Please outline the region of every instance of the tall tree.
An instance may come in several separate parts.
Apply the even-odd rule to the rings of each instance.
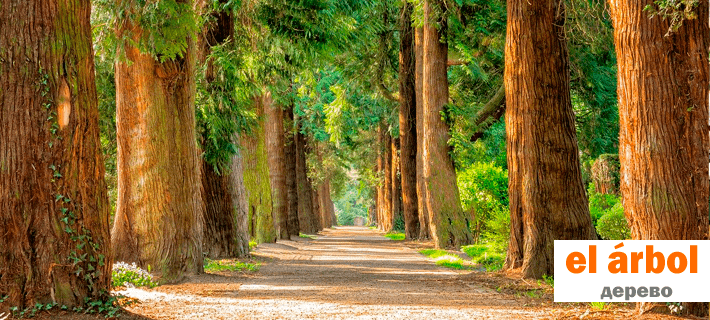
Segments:
[[[405,228],[405,238],[410,239],[415,239],[419,237],[419,221],[417,191],[416,187],[417,179],[417,153],[416,114],[417,108],[416,103],[415,82],[416,66],[414,44],[414,29],[412,25],[412,16],[413,6],[409,1],[404,0],[400,18],[399,95],[400,100],[399,117],[400,157],[401,187]]]
[[[430,233],[437,247],[457,247],[461,245],[471,243],[472,237],[469,227],[469,219],[465,216],[461,207],[454,166],[449,151],[448,140],[450,139],[449,126],[442,118],[444,107],[448,102],[448,90],[447,69],[448,47],[442,36],[446,34],[447,26],[446,7],[442,1],[434,0],[424,0],[423,50],[422,97],[423,103],[423,129],[422,154],[425,201],[429,215]]]
[[[660,17],[650,17],[644,7],[649,4],[662,11],[649,1],[638,2],[622,0],[611,3],[615,45],[618,62],[618,82],[620,133],[619,155],[621,167],[620,178],[625,214],[629,222],[633,239],[648,240],[708,239],[708,95],[709,79],[708,50],[710,34],[708,26],[708,1],[699,1],[694,8],[689,8],[698,17],[682,21],[682,25],[672,25],[671,20]],[[690,314],[707,315],[708,307],[706,303],[689,303],[686,309]],[[667,14],[683,14],[678,11]]]
[[[510,0],[507,5],[508,19],[505,55],[505,69],[507,152],[509,173],[509,192],[511,219],[511,234],[506,263],[508,269],[522,267],[522,274],[526,277],[537,277],[553,274],[553,240],[568,239],[595,239],[579,165],[579,159],[570,94],[568,56],[564,33],[564,3],[560,0],[530,2],[523,0]]]
[[[423,166],[424,168],[423,155],[423,143],[424,139],[423,122],[423,72],[423,27],[417,27],[414,34],[415,74],[415,90],[416,134],[416,183],[417,205],[417,211],[420,225],[419,230],[419,239],[430,239],[430,230],[429,215],[425,199],[426,195],[424,185]]]
[[[126,13],[125,18],[118,26],[118,39],[124,39],[121,48],[127,61],[121,60],[116,64],[118,168],[118,200],[112,235],[113,250],[118,261],[135,262],[146,269],[149,265],[164,282],[178,281],[186,274],[202,273],[203,206],[200,189],[200,165],[196,142],[195,117],[195,50],[194,39],[196,28],[175,25],[195,18],[191,0],[168,2],[163,6],[139,8],[140,1],[124,0],[119,4]],[[145,26],[141,15],[146,15],[151,10],[157,10],[151,13],[167,20],[159,25]],[[170,47],[163,47],[164,41],[176,41]],[[169,9],[174,15],[161,15]]]
[[[283,112],[280,106],[274,103],[271,98],[271,94],[267,93],[264,97],[263,101],[263,105],[265,116],[265,137],[268,156],[269,171],[271,184],[274,218],[277,230],[276,231],[280,239],[289,239],[288,214],[288,198],[286,181],[285,137],[283,121]]]
[[[380,127],[380,131],[382,144],[381,149],[382,165],[381,169],[382,179],[382,204],[378,221],[378,225],[382,231],[392,231],[393,221],[392,181],[392,138],[388,131],[384,123]]]
[[[271,189],[269,178],[270,174],[268,164],[268,159],[266,151],[265,132],[264,103],[266,103],[264,94],[253,99],[254,101],[253,107],[257,115],[258,123],[253,129],[252,134],[241,137],[241,144],[243,160],[244,180],[249,206],[249,221],[251,238],[258,243],[271,242],[275,242],[277,237],[275,230]]]
[[[223,89],[224,82],[233,82],[225,76],[224,66],[215,62],[213,48],[230,45],[235,33],[234,13],[230,9],[211,12],[209,19],[198,40],[198,59],[202,67],[205,95],[212,99],[197,102],[202,118],[208,118],[210,113],[220,113],[216,116],[220,119],[217,125],[205,123],[209,121],[199,117],[198,124],[203,151],[202,162],[202,192],[204,220],[203,253],[212,259],[244,256],[248,254],[249,233],[246,224],[248,208],[244,189],[241,156],[235,147],[239,135],[232,133],[236,126],[228,124],[226,130],[218,125],[230,121],[235,106],[226,106],[225,102],[236,104],[235,99],[221,99],[222,93],[232,91]],[[235,154],[221,150],[213,150],[219,148],[236,150]],[[223,152],[228,159],[216,159],[217,155],[224,157]],[[210,105],[212,101],[218,101],[214,106]]]
[[[99,138],[97,98],[94,76],[94,54],[92,49],[89,2],[78,2],[70,6],[54,0],[34,1],[10,0],[0,6],[0,114],[0,295],[4,301],[0,311],[8,311],[7,306],[18,306],[21,310],[37,303],[45,304],[55,302],[61,305],[80,306],[88,299],[105,298],[109,290],[111,271],[111,258],[109,244],[109,209]]]
[[[298,190],[296,180],[297,175],[296,166],[296,145],[294,127],[294,122],[293,105],[289,105],[284,111],[285,117],[284,129],[285,139],[284,153],[285,159],[285,176],[287,192],[288,227],[290,235],[298,235],[300,228],[298,212]]]
[[[309,234],[317,233],[319,229],[319,224],[314,223],[316,220],[316,212],[314,209],[312,194],[312,186],[310,180],[308,179],[306,157],[306,136],[300,132],[300,122],[297,126],[297,132],[295,133],[296,153],[296,178],[298,197],[298,214],[300,231]]]

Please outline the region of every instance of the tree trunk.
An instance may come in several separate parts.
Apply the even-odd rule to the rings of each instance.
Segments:
[[[300,131],[299,127],[295,135],[296,141],[296,167],[297,175],[296,175],[298,198],[298,212],[300,231],[307,234],[314,234],[318,232],[318,225],[314,223],[316,211],[315,212],[312,197],[312,187],[307,175],[306,152],[306,138]]]
[[[107,299],[110,284],[112,258],[109,243],[109,209],[99,137],[97,98],[94,80],[94,54],[92,49],[89,2],[78,2],[68,7],[60,1],[31,1],[9,0],[0,5],[0,294],[4,301],[0,306],[0,314],[9,311],[8,306],[16,306],[20,309],[53,302],[70,307],[84,305],[86,299]]]
[[[202,159],[202,196],[204,207],[204,221],[203,254],[212,259],[235,257],[248,255],[248,245],[249,239],[248,230],[237,235],[237,224],[247,217],[247,210],[248,204],[239,200],[245,197],[241,167],[241,156],[233,155],[227,168],[221,172],[216,171],[213,166]],[[211,52],[211,47],[222,44],[234,36],[234,21],[232,12],[213,12],[214,22],[207,25],[198,41],[198,60],[202,63],[208,63],[204,76],[206,81],[214,81],[214,66],[207,58]],[[235,133],[235,139],[239,139]],[[202,137],[203,141],[208,137]],[[239,172],[235,172],[238,168]]]
[[[275,242],[277,235],[275,231],[271,193],[271,188],[269,180],[269,171],[265,143],[265,137],[263,109],[263,97],[256,97],[254,107],[259,120],[257,126],[253,130],[251,136],[241,136],[241,146],[243,153],[244,184],[247,192],[249,207],[249,220],[251,229],[250,234],[257,243],[271,242]]]
[[[202,177],[205,221],[205,229],[203,243],[203,253],[213,259],[248,256],[249,252],[249,232],[247,223],[248,217],[248,204],[243,180],[242,159],[238,149],[236,154],[232,156],[229,171],[218,174],[214,171],[214,167],[203,160],[203,173]]]
[[[399,139],[391,138],[391,171],[392,209],[391,215],[393,223],[391,228],[394,229],[396,225],[394,224],[398,221],[404,222],[402,214],[401,183],[399,172],[400,163],[399,154]]]
[[[425,20],[423,35],[423,72],[422,77],[423,111],[423,173],[425,200],[430,219],[430,233],[437,248],[450,247],[457,247],[471,243],[473,238],[469,229],[469,219],[465,216],[461,207],[454,166],[449,153],[448,141],[450,137],[448,124],[443,121],[441,113],[448,102],[447,60],[448,48],[447,44],[442,42],[441,35],[446,35],[446,14],[441,12],[445,7],[443,3],[433,0],[425,0],[424,5]]]
[[[423,28],[419,27],[415,29],[415,44],[414,48],[415,58],[415,95],[416,101],[415,105],[416,135],[416,184],[417,206],[417,212],[419,224],[419,239],[430,239],[430,234],[429,215],[426,204],[426,195],[424,187],[423,166],[424,166],[423,157],[423,143],[424,139],[423,124],[423,58]]]
[[[296,146],[294,130],[294,125],[293,106],[290,106],[284,111],[285,115],[285,153],[285,182],[287,190],[288,227],[289,235],[298,236],[300,228],[298,212],[298,190],[296,180],[297,173],[296,168]]]
[[[419,235],[419,221],[416,182],[417,184],[417,145],[416,122],[417,111],[415,85],[416,66],[414,44],[414,30],[412,26],[412,4],[404,0],[400,20],[400,51],[399,88],[400,106],[399,113],[400,157],[401,189],[405,227],[405,239],[416,239]]]
[[[311,193],[312,201],[314,208],[314,219],[313,223],[317,226],[317,231],[324,230],[323,221],[323,214],[322,201],[320,193],[320,185],[313,186],[315,185],[311,184]]]
[[[596,239],[590,216],[584,187],[580,171],[573,112],[570,97],[568,56],[564,34],[564,4],[559,0],[550,0],[532,3],[524,0],[512,0],[508,5],[508,17],[505,70],[507,148],[511,221],[511,235],[506,263],[508,269],[522,267],[522,276],[539,278],[554,273],[553,248],[554,240],[571,239],[589,240]]]
[[[285,145],[284,141],[285,135],[283,124],[283,112],[279,106],[274,104],[269,92],[264,97],[264,112],[266,116],[265,125],[265,136],[268,155],[269,169],[273,203],[274,217],[276,224],[276,232],[280,239],[290,239],[288,224],[288,198],[285,174]]]
[[[121,61],[116,64],[116,113],[118,152],[118,196],[115,220],[112,232],[112,245],[117,261],[134,262],[144,268],[150,266],[155,274],[164,282],[180,281],[185,274],[197,274],[203,271],[202,241],[203,235],[203,207],[200,188],[200,163],[196,141],[194,100],[195,94],[195,57],[194,40],[190,36],[187,40],[188,47],[182,58],[158,62],[149,54],[141,52],[127,41],[122,45],[128,62]],[[121,25],[127,27],[120,32],[129,31],[136,42],[142,31],[133,25],[135,21],[126,21]]]
[[[383,206],[379,226],[382,231],[388,231],[392,230],[393,222],[393,215],[392,180],[392,138],[383,124],[382,136],[383,146],[383,176],[383,186],[382,190],[383,198]]]
[[[625,214],[629,223],[633,239],[646,240],[674,240],[707,239],[708,229],[708,67],[708,50],[710,33],[708,26],[708,1],[699,1],[696,9],[697,19],[683,21],[682,27],[664,37],[670,26],[669,21],[659,17],[649,18],[644,8],[650,1],[638,2],[623,0],[612,3],[611,8],[618,65],[618,80],[620,137],[619,151],[621,186]],[[689,314],[708,315],[708,303],[687,303],[686,308]]]

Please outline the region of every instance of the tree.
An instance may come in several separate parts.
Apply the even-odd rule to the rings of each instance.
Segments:
[[[208,257],[213,259],[244,256],[249,254],[249,231],[247,226],[248,208],[243,180],[242,160],[236,145],[238,138],[236,125],[239,105],[233,94],[234,88],[237,84],[230,72],[234,69],[234,55],[229,53],[229,59],[224,59],[224,50],[232,48],[235,31],[234,13],[229,10],[217,10],[207,15],[209,19],[198,40],[198,58],[203,69],[198,71],[198,77],[202,77],[198,90],[198,116],[197,120],[202,150],[202,197],[204,205],[204,222],[203,253]]]
[[[296,153],[296,178],[298,197],[298,212],[300,231],[307,234],[314,234],[318,232],[320,224],[315,211],[312,194],[312,186],[307,174],[306,155],[306,136],[300,132],[300,124],[297,124],[297,132],[295,133]]]
[[[165,1],[159,6],[138,7],[142,3],[127,0],[118,3],[126,14],[118,27],[118,39],[123,39],[120,48],[127,61],[121,60],[116,64],[118,168],[118,200],[112,235],[112,246],[117,261],[134,262],[145,269],[149,267],[165,282],[179,281],[185,274],[200,274],[203,269],[202,243],[203,231],[203,206],[200,189],[200,165],[196,142],[195,117],[195,50],[194,39],[198,27],[189,23],[196,20],[191,1]],[[157,17],[165,20],[157,22],[141,17]],[[164,16],[165,11],[174,12],[169,16]]]
[[[423,170],[424,166],[423,159],[423,142],[424,138],[423,123],[423,116],[424,118],[423,107],[424,102],[422,94],[423,92],[423,39],[424,35],[422,26],[415,28],[415,46],[415,82],[416,142],[416,183],[417,205],[420,228],[419,239],[430,239],[430,230],[429,215],[425,200],[426,196],[424,185],[424,181]]]
[[[694,8],[689,8],[697,18],[681,20],[679,24],[671,25],[671,19],[659,16],[650,17],[645,8],[647,2],[620,1],[612,3],[611,10],[614,29],[614,40],[618,62],[618,83],[620,130],[619,158],[621,167],[620,180],[625,214],[629,222],[632,238],[642,240],[668,240],[707,239],[708,231],[708,66],[709,29],[707,0],[698,2]],[[690,303],[685,305],[689,314],[708,315],[707,303]],[[652,13],[665,10],[654,3]],[[671,11],[660,14],[683,14]]]
[[[448,102],[447,60],[448,56],[448,45],[440,36],[446,34],[446,15],[443,11],[445,7],[443,3],[435,0],[424,0],[423,53],[422,94],[423,100],[423,145],[423,174],[425,201],[429,215],[430,233],[437,247],[458,247],[472,242],[472,237],[469,227],[469,219],[465,216],[461,207],[458,189],[456,183],[456,174],[447,143],[450,137],[448,124],[442,118],[444,107]]]
[[[88,300],[108,298],[112,262],[109,245],[109,210],[99,138],[97,96],[94,78],[94,59],[91,40],[90,7],[89,2],[78,2],[68,8],[59,1],[14,1],[4,2],[0,8],[0,115],[0,241],[0,293],[4,301],[0,311],[8,311],[7,306],[17,306],[20,310],[38,303],[56,303],[69,306],[82,306]]]
[[[416,130],[417,112],[415,86],[416,65],[414,47],[414,29],[412,25],[412,4],[405,0],[402,5],[402,12],[400,18],[400,44],[399,89],[400,104],[399,113],[400,164],[403,211],[405,226],[405,238],[410,239],[415,239],[419,237],[419,223],[417,191],[416,187],[417,181],[417,137]]]
[[[539,277],[554,273],[553,250],[554,240],[567,239],[595,239],[579,165],[579,159],[570,94],[568,58],[564,34],[564,4],[559,0],[533,2],[514,0],[508,2],[508,20],[505,56],[505,70],[507,151],[509,174],[509,191],[511,222],[510,241],[505,265],[507,269],[520,268],[524,277]]]
[[[298,190],[296,180],[297,175],[296,166],[296,146],[294,128],[294,122],[293,105],[289,105],[283,112],[285,113],[285,148],[284,154],[285,158],[285,173],[287,193],[288,225],[289,235],[298,235],[300,228],[298,212]]]
[[[251,136],[241,136],[241,145],[243,158],[244,180],[249,206],[249,213],[250,233],[252,237],[257,243],[272,242],[276,241],[277,235],[275,231],[274,222],[271,188],[269,179],[270,175],[269,170],[265,143],[265,119],[263,113],[264,109],[263,105],[271,101],[265,101],[267,98],[267,94],[252,98],[254,99],[253,109],[257,115],[258,123],[252,130]]]
[[[268,92],[264,98],[265,130],[265,136],[268,158],[272,195],[274,218],[276,223],[277,233],[280,239],[290,239],[288,223],[288,198],[286,180],[285,140],[285,135],[283,123],[283,111],[271,98],[271,94]]]

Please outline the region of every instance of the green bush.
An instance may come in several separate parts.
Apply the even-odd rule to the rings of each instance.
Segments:
[[[609,240],[623,240],[631,238],[630,231],[627,220],[626,221],[622,204],[619,202],[601,217],[597,222],[596,228],[599,235],[603,238]]]
[[[505,249],[501,250],[500,246],[494,243],[490,243],[486,244],[479,244],[464,246],[460,249],[465,253],[472,258],[472,261],[485,267],[487,271],[496,271],[501,269],[505,261]]]
[[[473,164],[465,170],[458,173],[457,178],[457,183],[460,193],[462,205],[465,211],[473,213],[473,221],[470,222],[470,227],[475,239],[479,242],[491,236],[498,239],[497,232],[504,231],[506,239],[508,234],[505,230],[505,218],[504,214],[508,214],[508,175],[507,171],[491,162],[479,162]],[[497,219],[496,223],[490,224],[489,222],[493,219]],[[491,231],[490,227],[497,228]]]
[[[154,282],[151,274],[147,271],[140,268],[134,263],[130,264],[130,265],[124,262],[116,262],[112,268],[112,286],[115,287],[124,286],[147,287],[151,288],[157,286],[157,282]]]
[[[615,206],[620,203],[620,197],[612,194],[606,194],[596,193],[593,183],[590,183],[588,188],[589,202],[589,208],[592,221],[594,226],[597,226],[598,220]]]

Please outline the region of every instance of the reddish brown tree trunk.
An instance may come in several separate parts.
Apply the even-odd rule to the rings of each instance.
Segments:
[[[456,181],[456,174],[449,151],[448,141],[450,137],[448,124],[443,121],[441,113],[448,101],[447,59],[448,47],[440,35],[446,35],[446,13],[442,12],[446,5],[439,1],[425,0],[424,5],[424,14],[427,21],[424,25],[423,38],[423,72],[422,76],[423,118],[423,173],[425,200],[430,219],[430,233],[437,248],[450,247],[457,247],[471,243],[473,238],[469,229],[469,220],[464,214],[460,204],[459,192]]]
[[[415,44],[414,48],[415,58],[415,95],[416,101],[415,105],[416,119],[416,187],[417,201],[417,211],[419,223],[419,239],[430,239],[430,234],[429,215],[426,204],[426,195],[424,187],[424,183],[423,168],[424,164],[423,159],[423,143],[424,139],[423,124],[423,70],[423,28],[419,27],[415,29]]]
[[[249,238],[248,227],[245,231],[248,208],[245,198],[240,155],[236,154],[232,156],[225,168],[218,172],[214,166],[202,159],[202,196],[204,207],[204,221],[203,254],[213,259],[244,256],[249,254],[248,247]],[[200,63],[208,63],[204,76],[206,81],[210,82],[214,80],[214,66],[207,58],[211,52],[211,47],[222,44],[234,36],[234,21],[232,12],[215,12],[212,16],[215,20],[206,26],[198,42],[199,49],[198,56]],[[235,139],[239,139],[235,133]]]
[[[313,223],[317,220],[312,197],[312,187],[307,174],[306,151],[306,137],[298,129],[295,135],[296,141],[296,167],[297,175],[296,175],[298,198],[298,212],[300,231],[307,234],[314,234],[318,232],[318,224]]]
[[[187,41],[188,47],[182,58],[158,63],[150,54],[140,52],[127,41],[122,46],[129,63],[122,60],[116,64],[116,85],[117,109],[116,113],[118,152],[118,196],[115,220],[112,232],[112,245],[117,261],[134,262],[145,269],[150,265],[154,273],[165,282],[179,281],[186,274],[202,273],[203,206],[200,189],[200,165],[196,142],[194,102],[195,90],[195,58],[194,41],[191,36]],[[126,20],[122,25],[137,39],[141,32],[137,27],[130,28],[135,22]]]
[[[391,231],[393,224],[393,218],[392,183],[392,139],[385,126],[383,125],[382,135],[383,149],[382,172],[383,176],[382,199],[383,203],[381,212],[381,216],[379,220],[379,226],[382,231]]]
[[[294,125],[293,106],[290,106],[284,111],[285,115],[285,153],[285,180],[287,191],[288,226],[289,235],[299,236],[300,226],[298,212],[298,190],[296,180],[297,173],[296,168],[296,146],[294,130]]]
[[[511,235],[506,263],[508,269],[522,267],[522,275],[526,277],[538,277],[554,274],[553,250],[554,240],[569,239],[595,239],[580,171],[573,112],[570,97],[568,57],[564,33],[564,4],[559,0],[532,2],[524,0],[510,0],[508,4],[508,20],[505,59],[506,121],[511,223]]]
[[[708,86],[708,50],[710,34],[708,26],[708,1],[699,1],[696,9],[697,19],[683,21],[682,27],[664,37],[670,26],[669,21],[659,17],[649,18],[644,6],[653,4],[649,1],[636,1],[621,0],[612,3],[611,8],[618,65],[618,86],[620,129],[619,150],[621,190],[625,214],[629,222],[633,239],[648,240],[708,239]],[[687,314],[708,315],[707,303],[685,303]]]
[[[419,235],[419,223],[417,189],[417,140],[416,127],[417,113],[415,85],[416,66],[414,44],[414,29],[412,25],[412,4],[404,0],[400,20],[400,53],[399,86],[400,106],[399,111],[400,161],[402,208],[405,225],[405,238],[410,239],[416,239]]]
[[[400,166],[399,149],[399,139],[391,138],[391,174],[392,206],[392,210],[391,214],[393,223],[392,227],[394,230],[395,222],[400,221],[404,224],[402,213],[401,182],[399,170]]]
[[[13,305],[22,310],[37,303],[46,304],[53,302],[69,306],[84,305],[86,299],[102,299],[107,297],[110,281],[112,260],[109,245],[109,209],[99,137],[97,99],[94,78],[94,57],[92,49],[89,2],[78,2],[69,7],[60,0],[31,1],[9,0],[0,4],[0,296],[4,302],[0,303],[0,315]]]
[[[285,151],[283,119],[283,112],[279,106],[273,103],[270,92],[264,96],[264,112],[266,116],[265,123],[265,135],[268,158],[271,187],[272,192],[273,212],[276,228],[276,232],[280,239],[289,239],[288,216],[288,198],[285,173],[286,169],[285,164]]]
[[[232,156],[228,171],[216,173],[213,166],[203,160],[203,174],[202,179],[205,222],[204,228],[203,251],[207,256],[213,259],[245,256],[249,254],[249,232],[247,223],[248,217],[248,203],[246,199],[246,192],[243,181],[242,161],[240,151]]]

